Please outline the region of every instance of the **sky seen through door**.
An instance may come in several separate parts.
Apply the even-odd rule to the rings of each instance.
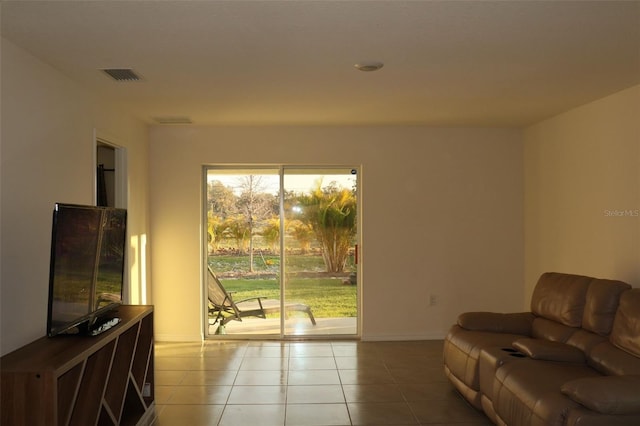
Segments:
[[[261,184],[265,187],[263,192],[277,195],[279,190],[279,176],[276,170],[275,174],[270,174],[271,170],[255,170],[247,174],[224,174],[224,171],[218,170],[209,170],[208,178],[208,182],[219,181],[227,187],[232,188],[236,195],[240,195],[245,188],[243,184],[245,178],[249,175],[261,176]],[[311,174],[307,175],[295,174],[285,174],[285,187],[287,191],[302,192],[306,192],[315,187],[317,181],[322,178],[322,188],[334,182],[340,187],[348,189],[352,189],[356,182],[355,172],[353,175],[335,174]]]

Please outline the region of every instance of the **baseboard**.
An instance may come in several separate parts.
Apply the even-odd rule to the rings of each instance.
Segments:
[[[201,342],[204,340],[200,334],[155,334],[154,338],[156,342]]]
[[[416,334],[363,334],[360,339],[362,341],[407,341],[430,340],[443,340],[447,333],[437,332],[432,333]],[[156,334],[154,337],[156,342],[202,342],[203,340],[202,335],[186,334]]]
[[[446,333],[440,332],[429,332],[431,333],[417,334],[402,334],[398,333],[392,334],[368,334],[364,333],[361,337],[361,341],[405,341],[428,340],[442,340],[446,337]]]

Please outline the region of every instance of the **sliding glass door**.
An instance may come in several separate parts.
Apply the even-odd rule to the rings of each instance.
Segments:
[[[268,167],[234,168],[213,166],[205,168],[206,190],[205,198],[206,214],[206,274],[208,313],[208,331],[210,336],[271,337],[304,336],[354,336],[358,334],[358,299],[359,287],[357,258],[358,226],[358,174],[356,168],[333,167]]]

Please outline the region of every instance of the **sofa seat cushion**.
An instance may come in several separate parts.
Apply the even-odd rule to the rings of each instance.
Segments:
[[[573,400],[590,409],[599,413],[606,414],[640,414],[640,376],[602,376],[604,377],[583,378],[570,381],[563,384],[561,388],[562,393],[568,396]]]
[[[445,364],[452,374],[458,378],[461,382],[475,391],[479,391],[479,368],[478,363],[480,352],[483,348],[494,347],[511,347],[513,341],[526,336],[516,334],[475,331],[469,331],[455,324],[450,330],[445,340],[443,354]]]
[[[585,363],[585,355],[580,349],[563,343],[550,341],[539,339],[524,338],[514,341],[513,346],[515,349],[533,359],[545,360],[562,362]]]
[[[562,393],[561,388],[564,383],[581,378],[600,377],[598,373],[584,364],[577,364],[527,359],[505,365],[496,372],[493,392],[495,413],[508,425],[564,425],[564,420],[571,409],[580,408],[580,404]]]
[[[587,357],[587,361],[589,365],[603,374],[608,375],[640,375],[640,358],[634,356],[623,350],[617,348],[609,342],[604,342],[592,348]]]
[[[570,410],[566,419],[566,426],[636,426],[640,425],[640,414],[631,414],[627,415],[615,414],[603,414],[583,407]]]

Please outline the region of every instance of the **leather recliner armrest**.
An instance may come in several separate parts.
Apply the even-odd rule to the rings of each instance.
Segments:
[[[461,314],[458,318],[458,325],[465,329],[473,331],[488,331],[492,332],[516,334],[527,335],[531,335],[531,330],[534,316],[531,312],[517,313],[504,313],[482,312],[469,312]]]
[[[542,339],[524,338],[513,342],[512,346],[520,352],[533,359],[563,362],[580,363],[585,363],[585,355],[581,350],[573,346],[566,344]]]
[[[636,375],[627,375],[623,376],[608,376],[583,378],[570,381],[562,385],[561,392],[576,402],[591,410],[604,414],[619,414],[623,415],[636,414],[640,414],[640,380],[640,376]]]

